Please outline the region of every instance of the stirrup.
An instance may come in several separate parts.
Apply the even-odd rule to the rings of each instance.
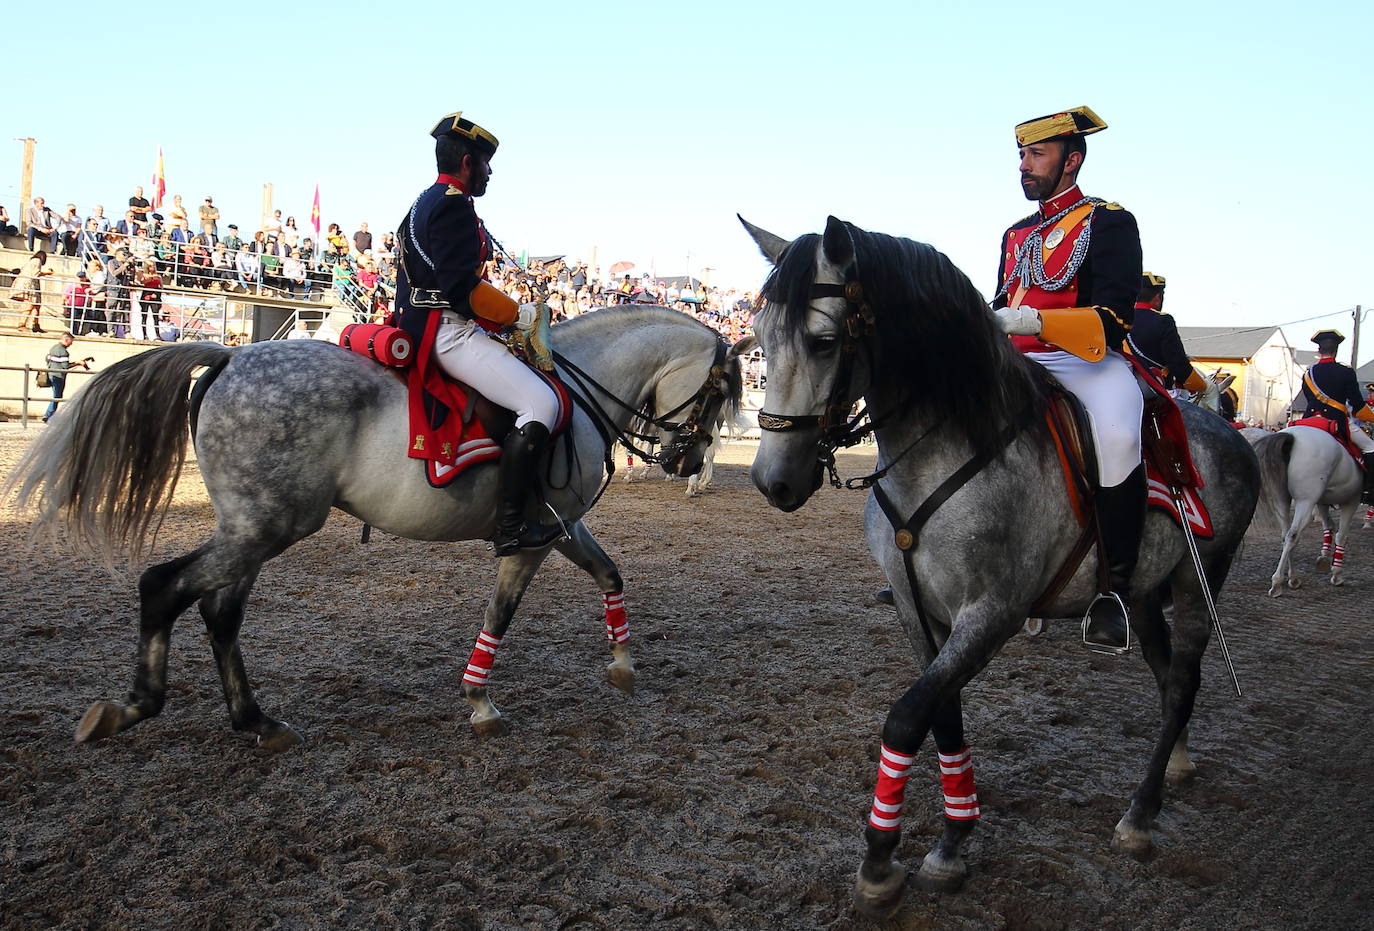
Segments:
[[[1084,645],[1095,652],[1111,655],[1120,655],[1129,651],[1131,647],[1129,616],[1126,606],[1118,594],[1114,592],[1098,594],[1089,606],[1082,623]]]

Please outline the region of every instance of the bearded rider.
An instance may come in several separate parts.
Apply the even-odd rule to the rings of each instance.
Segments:
[[[1350,422],[1351,415],[1362,421],[1374,423],[1374,412],[1367,404],[1353,369],[1335,360],[1337,348],[1345,337],[1336,330],[1321,330],[1310,338],[1318,346],[1318,361],[1304,374],[1302,390],[1309,412],[1333,421],[1338,436],[1349,439],[1360,451],[1365,466],[1363,500],[1366,504],[1374,503],[1374,439]]]
[[[1050,371],[1086,408],[1097,454],[1098,484],[1094,498],[1111,590],[1096,597],[1084,619],[1084,642],[1098,651],[1124,652],[1129,644],[1130,579],[1136,565],[1145,513],[1146,481],[1141,448],[1143,397],[1130,365],[1120,352],[1132,323],[1142,270],[1142,251],[1135,217],[1119,205],[1083,195],[1076,181],[1086,155],[1085,137],[1107,127],[1087,106],[1029,120],[1016,127],[1022,189],[1027,199],[1039,202],[1039,210],[1010,227],[1003,235],[997,294],[992,306],[1002,328],[1021,352]]]
[[[484,195],[492,172],[490,162],[499,144],[495,136],[456,112],[442,118],[430,133],[436,140],[437,180],[418,197],[397,232],[399,253],[396,304],[401,325],[418,345],[415,364],[422,380],[432,364],[515,414],[515,427],[504,441],[499,465],[497,523],[491,539],[497,556],[549,545],[562,535],[561,527],[524,520],[538,481],[537,468],[559,408],[551,387],[488,333],[510,324],[527,332],[537,321],[537,304],[517,304],[481,276],[491,250],[485,227],[475,213],[474,198]]]

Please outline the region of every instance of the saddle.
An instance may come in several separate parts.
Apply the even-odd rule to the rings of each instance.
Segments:
[[[499,406],[471,387],[432,367],[442,377],[442,383],[425,385],[417,376],[418,370],[410,366],[415,354],[409,335],[398,328],[379,324],[352,324],[341,331],[340,346],[388,367],[408,388],[412,443],[408,455],[423,462],[427,481],[434,488],[446,487],[473,465],[500,459],[502,443],[514,426],[514,412]],[[567,390],[548,364],[548,372],[542,367],[547,351],[546,327],[536,338],[517,342],[515,354],[547,383],[555,394],[559,412],[549,433],[553,437],[563,432],[571,418],[572,402]]]
[[[1361,471],[1365,471],[1364,453],[1351,441],[1348,432],[1350,426],[1319,414],[1307,417],[1293,422],[1290,426],[1301,426],[1314,428],[1330,434],[1338,440],[1359,466]]]
[[[1140,361],[1128,356],[1146,400],[1142,426],[1142,445],[1147,478],[1147,506],[1164,511],[1182,528],[1184,519],[1196,537],[1208,540],[1215,534],[1207,509],[1197,492],[1204,484],[1191,459],[1183,417],[1175,401]],[[1091,492],[1097,487],[1097,460],[1086,410],[1075,396],[1043,368],[1036,373],[1044,382],[1049,400],[1046,410],[1047,424],[1059,458],[1069,501],[1078,524],[1085,529],[1062,568],[1032,609],[1032,615],[1048,606],[1071,579],[1095,542],[1102,549]],[[1182,491],[1183,513],[1179,512],[1171,487]]]

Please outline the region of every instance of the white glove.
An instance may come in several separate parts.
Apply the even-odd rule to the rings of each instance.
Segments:
[[[524,331],[528,331],[533,328],[538,319],[539,311],[539,304],[534,302],[528,302],[519,305],[518,312],[514,325],[519,330]]]
[[[1005,334],[1012,335],[1037,335],[1041,332],[1042,324],[1041,318],[1035,309],[1023,306],[996,309],[993,313]]]

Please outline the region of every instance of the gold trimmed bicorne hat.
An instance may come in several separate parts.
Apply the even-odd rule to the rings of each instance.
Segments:
[[[435,125],[430,134],[437,139],[445,135],[456,135],[468,139],[489,158],[494,156],[499,144],[497,138],[488,131],[462,116],[462,111],[444,115]]]
[[[1148,272],[1143,272],[1141,279],[1141,288],[1156,288],[1163,289],[1166,285],[1166,279],[1163,275],[1158,275]]]
[[[1014,129],[1018,146],[1025,146],[1040,142],[1074,136],[1084,136],[1106,129],[1108,125],[1088,107],[1083,106],[1056,113],[1043,116],[1018,124]]]
[[[1315,332],[1311,338],[1311,342],[1318,343],[1324,340],[1335,340],[1338,344],[1344,341],[1346,337],[1338,331],[1333,329],[1327,329]]]

